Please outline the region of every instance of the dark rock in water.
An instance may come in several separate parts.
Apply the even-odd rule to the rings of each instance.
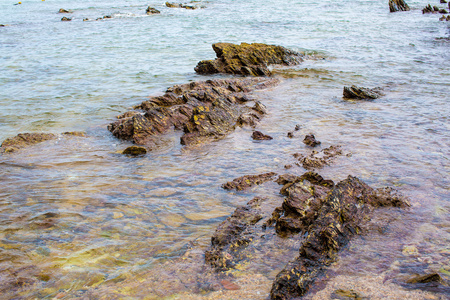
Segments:
[[[70,21],[73,19],[65,17],[64,17],[60,20],[63,21]]]
[[[448,12],[448,11],[444,9],[440,9],[439,12],[439,13],[443,14],[447,14]]]
[[[255,198],[246,205],[238,207],[232,215],[219,225],[211,239],[211,248],[205,252],[205,261],[214,267],[220,270],[225,270],[234,266],[236,262],[242,259],[240,252],[240,249],[248,245],[252,238],[251,233],[246,234],[246,229],[255,224],[262,219],[262,215],[258,205],[265,199]]]
[[[433,11],[433,9],[429,3],[427,6],[422,9],[422,12],[423,14],[428,13],[432,13]]]
[[[294,129],[296,131],[300,130],[301,129],[301,125],[297,124]]]
[[[348,178],[331,187],[313,185],[315,188],[309,188],[310,182],[304,187],[305,181],[296,183],[288,189],[289,195],[285,202],[292,202],[292,206],[282,206],[290,213],[298,214],[299,218],[289,223],[301,233],[308,233],[299,251],[299,256],[287,264],[283,270],[277,275],[271,290],[271,299],[290,299],[303,296],[314,282],[315,278],[323,273],[326,266],[334,262],[337,258],[338,253],[350,240],[355,235],[360,233],[362,225],[370,219],[371,212],[375,207],[370,203],[378,203],[374,190],[356,177],[348,176]]]
[[[228,182],[222,185],[222,188],[229,190],[234,189],[238,191],[247,189],[255,185],[259,185],[270,180],[277,175],[276,173],[272,172],[267,172],[269,173],[265,173],[257,175],[247,175],[237,178],[230,182]]]
[[[287,135],[288,138],[293,138],[294,137],[294,133],[292,132],[288,132]]]
[[[445,0],[440,0],[440,3],[443,4],[447,3],[447,1]]]
[[[143,112],[133,111],[121,115],[119,120],[109,125],[108,129],[118,138],[131,141],[139,145],[148,145],[151,149],[157,144],[161,135],[174,129],[183,130],[184,134],[181,138],[181,145],[191,145],[223,137],[239,125],[254,125],[263,117],[260,107],[254,108],[243,104],[249,101],[247,95],[251,90],[258,89],[260,84],[265,87],[269,84],[275,85],[279,81],[263,78],[237,78],[233,79],[218,79],[173,86],[162,96],[153,97],[134,108]]]
[[[364,300],[369,298],[367,298],[362,296],[357,293],[353,290],[347,290],[337,289],[339,290],[335,290],[331,295],[332,299],[337,300]]]
[[[382,94],[378,88],[371,89],[362,87],[358,87],[354,85],[350,87],[344,87],[343,94],[344,98],[355,99],[376,99],[383,95]]]
[[[251,44],[243,43],[239,45],[228,43],[216,43],[212,45],[217,57],[215,60],[208,60],[200,61],[195,68],[195,71],[200,74],[228,73],[248,76],[270,76],[271,74],[268,65],[278,64],[281,65],[292,65],[299,64],[303,59],[303,55],[280,46],[269,45],[256,43]]]
[[[110,15],[107,15],[103,16],[103,19],[110,19],[113,17]]]
[[[184,4],[180,3],[173,3],[167,2],[165,3],[166,7],[173,8],[182,8],[190,10],[194,10],[198,8],[203,8],[201,7],[200,7],[189,5]]]
[[[252,134],[252,139],[257,140],[272,140],[273,138],[271,136],[267,135],[264,134],[259,131],[254,131]]]
[[[222,271],[241,265],[251,264],[251,261],[266,262],[276,255],[272,248],[266,248],[268,244],[280,247],[280,240],[274,241],[272,237],[282,236],[291,236],[290,240],[283,237],[283,241],[297,241],[298,252],[293,254],[292,259],[277,276],[273,284],[271,295],[271,299],[292,299],[303,296],[319,275],[324,272],[325,267],[336,260],[339,252],[350,240],[353,236],[362,232],[370,219],[372,211],[381,204],[404,207],[409,205],[396,195],[390,196],[390,190],[374,190],[356,177],[348,176],[348,178],[336,184],[313,172],[308,172],[300,176],[289,174],[279,176],[277,182],[283,186],[280,192],[286,196],[281,206],[274,206],[267,211],[270,199],[256,197],[245,205],[237,208],[233,214],[218,226],[211,240],[211,246],[205,253],[205,261],[218,270]],[[382,194],[383,200],[378,199]]]
[[[131,146],[127,148],[122,152],[122,154],[134,156],[143,155],[147,153],[147,149],[145,147],[137,146]]]
[[[61,8],[59,11],[59,13],[72,13],[72,11]]]
[[[389,4],[390,12],[405,11],[409,11],[410,9],[409,7],[404,0],[389,0]]]
[[[55,139],[57,137],[55,134],[45,133],[21,133],[14,137],[6,139],[2,144],[0,150],[6,153],[10,152],[14,152],[25,147],[43,142],[49,140]]]
[[[75,136],[80,137],[86,137],[86,133],[84,132],[76,131],[72,131],[74,132],[64,132],[63,135]]]
[[[406,283],[414,284],[417,283],[422,283],[437,282],[441,282],[442,280],[441,276],[440,275],[436,273],[431,273],[433,274],[427,274],[423,275],[415,276],[406,281]]]
[[[319,169],[331,164],[336,156],[342,155],[342,151],[340,146],[333,146],[333,145],[329,147],[322,150],[318,152],[314,150],[308,155],[304,155],[296,152],[293,156],[298,159],[300,165],[304,168],[309,170],[317,168]]]
[[[316,140],[314,135],[312,134],[308,135],[306,135],[303,141],[303,143],[304,143],[309,146],[314,147],[321,144],[321,142]]]
[[[155,14],[160,14],[160,11],[152,7],[148,6],[146,10],[146,14],[148,15]]]

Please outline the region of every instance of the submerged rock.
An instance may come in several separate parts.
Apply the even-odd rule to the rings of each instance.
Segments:
[[[155,14],[160,14],[160,11],[152,7],[148,6],[146,10],[146,14],[148,15]]]
[[[410,205],[401,195],[395,194],[389,189],[374,190],[356,177],[348,176],[348,178],[338,183],[328,180],[313,172],[308,172],[300,176],[289,174],[279,176],[276,183],[283,184],[280,193],[286,196],[281,206],[267,210],[269,199],[256,197],[245,205],[237,208],[233,214],[218,226],[211,240],[211,246],[205,253],[205,261],[218,270],[223,271],[243,265],[249,265],[254,261],[263,262],[272,259],[272,255],[280,255],[265,247],[274,239],[270,236],[291,237],[283,241],[297,241],[298,256],[292,253],[291,260],[276,277],[271,292],[271,299],[291,299],[303,296],[319,274],[323,273],[325,267],[336,260],[338,253],[349,241],[353,236],[363,231],[365,223],[369,221],[373,210],[381,205],[403,207]],[[273,244],[279,248],[281,239]],[[241,179],[245,182],[245,176]]]
[[[145,147],[137,146],[132,146],[128,147],[121,153],[127,155],[136,156],[143,155],[147,153],[147,149]]]
[[[59,8],[59,13],[72,13],[72,11],[61,8],[60,10]]]
[[[252,139],[257,140],[272,140],[273,138],[271,136],[263,134],[262,132],[258,131],[254,131],[252,134]]]
[[[304,155],[299,152],[292,155],[299,160],[297,164],[308,170],[318,168],[318,169],[322,168],[327,165],[329,165],[334,161],[335,157],[342,155],[342,151],[340,146],[335,146],[331,146],[323,149],[319,152],[314,150],[308,155]]]
[[[316,140],[314,135],[312,134],[308,135],[306,135],[303,141],[303,143],[304,143],[309,146],[314,147],[321,144],[321,142]]]
[[[120,116],[118,121],[110,124],[107,128],[118,138],[132,141],[138,145],[149,145],[151,149],[157,144],[161,135],[174,129],[183,130],[184,134],[181,138],[181,144],[190,145],[224,137],[237,126],[252,125],[256,124],[263,116],[259,105],[252,107],[248,107],[248,102],[252,102],[247,95],[252,90],[276,84],[279,81],[262,78],[236,78],[234,79],[219,79],[174,86],[168,89],[163,96],[152,97],[149,101],[145,101],[135,107],[136,111],[128,112]]]
[[[215,60],[208,60],[200,61],[195,68],[195,71],[200,74],[204,74],[225,73],[254,76],[270,76],[271,72],[267,66],[275,64],[288,66],[298,64],[303,61],[303,55],[280,46],[262,44],[258,43],[249,44],[243,43],[239,45],[228,43],[216,43],[212,45],[217,57]]]
[[[409,11],[410,9],[406,2],[403,0],[389,0],[389,4],[390,12],[405,11]]]
[[[2,152],[8,153],[9,152],[13,152],[31,145],[33,145],[49,140],[56,139],[57,135],[49,133],[21,133],[16,136],[11,138],[6,139],[2,144],[0,148]]]
[[[370,88],[359,87],[354,85],[350,87],[344,87],[343,94],[344,98],[355,99],[376,99],[383,95],[380,91],[379,88],[369,89]]]
[[[63,21],[70,21],[73,19],[66,17],[64,17],[60,20]]]
[[[230,182],[228,182],[222,185],[222,188],[230,190],[230,189],[234,189],[238,191],[246,189],[251,187],[255,185],[258,185],[270,180],[277,175],[276,173],[272,172],[267,172],[269,173],[265,173],[257,175],[247,175],[237,178]]]
[[[173,3],[167,2],[165,3],[166,7],[173,8],[182,8],[190,10],[194,10],[202,7],[195,6],[191,5],[188,5],[180,3]]]

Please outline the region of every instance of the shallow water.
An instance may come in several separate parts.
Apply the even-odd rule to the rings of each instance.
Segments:
[[[273,171],[284,174],[284,165],[293,162],[292,153],[307,150],[302,141],[305,134],[314,133],[324,147],[339,144],[347,155],[319,172],[325,177],[340,180],[350,174],[359,177],[374,187],[395,186],[411,199],[412,207],[407,211],[381,211],[373,223],[389,223],[388,228],[354,240],[333,271],[339,276],[356,276],[383,273],[388,282],[419,272],[439,272],[444,277],[450,275],[449,130],[449,22],[438,22],[438,15],[422,15],[420,9],[429,3],[424,1],[407,2],[413,10],[390,14],[386,1],[275,1],[262,4],[257,1],[203,1],[204,9],[190,10],[166,8],[162,2],[120,1],[22,1],[21,6],[10,0],[0,3],[0,23],[10,25],[0,28],[0,141],[23,132],[44,132],[87,131],[87,137],[58,138],[12,154],[0,156],[0,288],[9,297],[73,297],[101,291],[105,295],[116,295],[119,284],[124,297],[151,297],[143,291],[153,282],[144,281],[136,287],[136,280],[161,268],[162,263],[180,258],[191,245],[204,249],[218,224],[234,211],[236,206],[247,202],[255,195],[263,194],[281,198],[276,186],[258,187],[248,193],[232,193],[221,190],[221,184],[239,176]],[[181,147],[177,131],[168,135],[164,146],[144,157],[130,158],[118,153],[130,144],[112,137],[105,127],[120,113],[174,84],[211,78],[197,75],[193,71],[197,61],[215,57],[210,44],[217,42],[260,42],[279,45],[316,55],[300,65],[275,71],[282,82],[275,88],[255,93],[271,112],[256,128],[274,137],[272,141],[252,142],[250,128],[238,129],[223,140],[192,149]],[[342,87],[351,84],[383,87],[386,96],[371,102],[342,100]],[[162,294],[152,291],[155,298],[191,290],[174,286]],[[73,10],[71,22],[61,22],[60,8]],[[256,274],[255,287],[273,278],[274,274]],[[161,15],[146,16],[145,9],[149,5],[161,10]],[[292,140],[285,135],[297,124],[302,126]],[[110,14],[112,19],[82,22],[83,18],[95,19]],[[289,171],[300,174],[305,171],[297,166]],[[255,300],[255,294],[240,297]],[[245,282],[246,291],[253,289]]]

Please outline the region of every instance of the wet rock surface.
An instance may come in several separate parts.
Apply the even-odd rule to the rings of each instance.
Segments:
[[[149,6],[148,8],[147,6],[146,13],[147,15],[158,14],[160,14],[160,11],[154,8]]]
[[[250,91],[275,85],[279,81],[265,78],[237,78],[235,79],[219,79],[174,86],[168,89],[163,96],[153,97],[137,106],[134,111],[127,112],[118,117],[118,121],[110,124],[108,128],[117,138],[132,141],[138,145],[146,145],[152,148],[158,144],[158,140],[162,134],[167,133],[172,130],[183,130],[184,134],[181,138],[181,145],[192,145],[220,138],[233,131],[236,126],[254,126],[264,115],[263,105],[253,100],[249,96]],[[253,107],[249,106],[254,103]]]
[[[243,43],[239,45],[228,43],[216,43],[212,45],[217,57],[215,60],[208,60],[200,61],[195,68],[195,71],[200,74],[204,74],[225,73],[242,75],[247,76],[270,76],[271,72],[268,67],[270,65],[284,65],[286,66],[299,64],[303,59],[303,55],[280,46],[270,45],[255,43],[251,44]]]
[[[373,89],[355,86],[355,85],[350,86],[352,87],[344,87],[343,92],[343,97],[349,99],[366,99],[370,100],[372,99],[376,99],[383,95],[380,90],[379,88],[373,88]]]
[[[254,131],[252,134],[252,139],[257,140],[272,140],[273,138],[271,136],[263,134],[262,132],[258,131]]]
[[[406,2],[403,0],[389,0],[389,4],[390,12],[405,11],[409,11],[410,9]]]
[[[333,146],[325,148],[320,151],[312,150],[310,154],[304,155],[306,154],[296,153],[292,155],[298,160],[297,165],[301,166],[306,169],[309,170],[315,169],[319,169],[331,164],[335,159],[338,156],[342,155],[343,153],[340,146],[331,145]]]
[[[175,3],[167,2],[165,3],[166,7],[173,8],[182,8],[190,10],[194,10],[200,8],[204,8],[196,5],[189,5],[181,3]]]
[[[57,135],[49,133],[21,133],[16,136],[11,138],[6,139],[2,144],[0,148],[1,152],[7,153],[10,152],[14,152],[20,149],[43,142],[49,140],[56,139]]]
[[[321,144],[321,142],[317,140],[313,134],[308,134],[310,135],[306,135],[303,141],[303,143],[311,147],[314,147]]]
[[[145,147],[135,146],[129,146],[131,147],[127,147],[122,153],[123,154],[132,156],[136,156],[143,155],[147,153],[147,149]]]
[[[218,270],[223,271],[256,259],[264,260],[264,245],[272,233],[286,240],[299,240],[298,256],[290,261],[276,277],[272,287],[271,294],[271,299],[291,299],[304,295],[319,275],[323,274],[326,266],[335,261],[339,252],[350,240],[353,236],[359,234],[365,230],[364,224],[368,222],[374,209],[382,206],[399,207],[406,207],[410,205],[405,198],[391,189],[374,189],[352,175],[337,183],[326,179],[314,172],[308,172],[300,176],[289,174],[285,174],[278,177],[277,182],[283,186],[279,192],[286,197],[280,206],[267,210],[268,199],[256,197],[245,205],[237,208],[234,213],[218,227],[211,240],[211,246],[205,253],[206,262]]]
[[[269,173],[265,173],[257,175],[246,175],[235,179],[222,185],[222,188],[229,190],[234,189],[238,191],[244,190],[256,185],[258,185],[268,181],[272,180],[277,174],[273,172],[267,172]]]

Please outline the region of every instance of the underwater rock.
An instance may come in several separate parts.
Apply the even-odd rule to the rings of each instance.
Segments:
[[[72,11],[61,8],[60,10],[59,8],[59,13],[72,13]]]
[[[331,295],[332,299],[335,300],[364,300],[369,298],[367,298],[362,296],[353,290],[349,290],[337,289],[339,290],[335,290]]]
[[[311,147],[314,147],[321,144],[321,142],[316,140],[314,135],[312,134],[308,135],[307,134],[302,142]]]
[[[121,153],[127,155],[136,156],[143,155],[147,153],[147,149],[145,147],[137,146],[132,146],[128,147]]]
[[[182,8],[186,9],[193,10],[200,8],[203,8],[201,7],[195,6],[183,4],[181,3],[173,3],[167,2],[165,3],[166,7],[173,8]]]
[[[292,299],[304,295],[317,276],[324,272],[325,267],[336,260],[339,252],[350,240],[353,236],[359,234],[370,219],[374,209],[380,206],[392,206],[405,207],[409,205],[401,195],[395,194],[389,189],[375,190],[357,178],[349,175],[346,179],[335,184],[332,180],[328,180],[313,172],[308,172],[300,176],[289,174],[280,175],[276,182],[283,185],[280,191],[286,197],[281,205],[268,210],[269,200],[258,196],[245,205],[237,208],[233,214],[219,225],[211,239],[211,245],[205,253],[205,261],[218,271],[225,271],[243,265],[250,265],[254,260],[263,261],[268,259],[267,255],[278,255],[265,248],[272,235],[290,238],[282,240],[297,240],[298,253],[294,254],[283,270],[277,275],[272,287],[271,299]]]
[[[86,137],[86,133],[84,132],[78,131],[75,131],[71,132],[67,132],[61,133],[64,135],[73,136],[82,137]]]
[[[257,140],[272,140],[273,138],[271,136],[267,135],[264,134],[259,131],[254,131],[252,134],[252,139]]]
[[[344,98],[353,99],[376,99],[383,95],[382,94],[379,88],[370,89],[368,88],[360,87],[353,85],[350,87],[344,87],[343,94]]]
[[[239,45],[230,43],[216,43],[212,45],[217,57],[215,60],[208,60],[200,61],[195,68],[195,71],[200,74],[204,74],[225,73],[242,75],[247,76],[270,76],[271,72],[267,66],[275,64],[288,66],[302,63],[304,55],[279,46],[256,43],[251,44],[243,43]]]
[[[287,214],[296,222],[289,223],[295,225],[300,234],[308,234],[299,250],[299,256],[288,263],[285,267],[276,277],[271,290],[271,299],[290,299],[303,296],[314,282],[316,277],[324,273],[324,267],[336,261],[339,252],[350,240],[353,236],[360,233],[362,225],[370,220],[370,214],[376,206],[371,206],[379,202],[375,190],[356,177],[350,176],[331,187],[313,184],[306,179],[296,183],[287,189],[288,196],[279,212],[280,217],[276,222],[278,223],[281,218]],[[283,205],[287,202],[293,202],[291,206]],[[401,206],[409,206],[405,201]],[[300,217],[295,219],[295,213]]]
[[[64,17],[60,20],[63,21],[70,21],[73,19],[66,17]]]
[[[16,136],[11,138],[6,139],[2,144],[0,148],[1,152],[7,153],[10,152],[14,152],[25,147],[43,142],[49,140],[56,139],[57,135],[49,133],[21,133]]]
[[[301,165],[304,168],[308,170],[318,168],[318,169],[322,168],[327,165],[330,165],[336,157],[342,155],[342,151],[340,146],[335,146],[333,145],[329,147],[324,149],[323,148],[320,152],[313,150],[309,155],[305,155],[298,153],[293,154],[294,157],[298,159],[297,165]]]
[[[260,107],[256,108],[244,105],[251,100],[247,96],[250,91],[264,87],[277,84],[277,80],[262,78],[235,78],[233,79],[218,79],[173,86],[162,96],[153,97],[134,108],[138,111],[128,112],[119,116],[119,120],[109,125],[108,129],[118,138],[132,141],[138,145],[147,145],[151,148],[157,144],[161,135],[174,129],[183,130],[184,134],[181,138],[181,145],[192,145],[223,137],[240,125],[254,125],[263,117]]]
[[[265,182],[270,180],[277,175],[276,173],[272,172],[267,172],[269,173],[265,173],[257,175],[246,175],[235,179],[222,185],[222,188],[229,190],[234,189],[238,191],[244,190],[251,187],[255,185],[259,185]]]
[[[414,284],[417,283],[422,283],[437,282],[441,282],[442,280],[441,276],[440,275],[436,273],[431,273],[433,274],[428,274],[415,276],[406,281],[406,283]]]
[[[389,4],[390,12],[405,11],[409,11],[410,9],[406,2],[403,0],[389,0]]]
[[[146,10],[146,14],[148,15],[155,14],[160,14],[160,11],[152,7],[148,6]]]

